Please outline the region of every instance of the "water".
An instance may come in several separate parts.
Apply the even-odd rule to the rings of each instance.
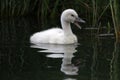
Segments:
[[[102,33],[96,35],[94,32],[98,32],[97,31],[96,27],[95,29],[91,28],[92,29],[85,28],[87,29],[79,30],[77,27],[73,28],[73,32],[77,35],[79,40],[79,44],[69,45],[60,45],[40,44],[34,45],[29,43],[30,34],[31,35],[35,32],[45,29],[45,28],[40,26],[43,24],[40,24],[36,23],[36,21],[32,19],[27,19],[21,18],[19,19],[2,20],[0,23],[0,34],[1,38],[0,43],[0,80],[120,80],[120,76],[119,78],[120,72],[120,48],[119,43],[115,42],[114,34],[106,35],[105,31]],[[47,27],[52,26],[54,25],[49,24],[48,23]],[[53,23],[56,24],[56,22]]]

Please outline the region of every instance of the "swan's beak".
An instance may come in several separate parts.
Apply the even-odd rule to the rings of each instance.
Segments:
[[[74,23],[77,27],[81,29],[81,26],[77,23],[79,22],[84,23],[86,22],[82,19],[78,17],[78,18],[75,19]]]

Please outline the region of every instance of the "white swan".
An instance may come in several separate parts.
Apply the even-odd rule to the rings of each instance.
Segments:
[[[43,43],[58,44],[68,44],[77,43],[77,39],[76,35],[74,35],[71,29],[70,23],[75,23],[75,25],[77,25],[80,29],[81,27],[76,23],[79,22],[85,23],[85,21],[79,18],[78,15],[75,10],[71,9],[66,9],[68,10],[64,10],[62,13],[61,17],[61,21],[62,29],[60,28],[54,28],[39,32],[38,32],[34,34],[30,37],[30,42],[35,44],[39,43]]]

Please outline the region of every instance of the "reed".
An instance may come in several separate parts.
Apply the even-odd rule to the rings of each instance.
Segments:
[[[38,3],[40,4],[38,5],[39,7],[37,11],[38,19],[39,17],[42,24],[46,24],[47,14],[48,16],[49,10],[49,0],[44,0]]]
[[[92,13],[92,25],[94,26],[98,26],[100,22],[101,23],[102,22],[103,24],[103,20],[105,20],[104,16],[105,17],[107,17],[109,15],[110,17],[110,14],[108,14],[109,12],[109,5],[110,5],[109,1],[105,0],[104,2],[100,0],[92,0],[91,4],[92,2],[92,11],[91,9]],[[107,23],[106,22],[106,24],[107,24]]]
[[[112,16],[114,27],[115,32],[116,36],[116,40],[119,41],[120,41],[120,1],[118,0],[110,0],[110,4]]]
[[[30,0],[1,0],[0,3],[1,1],[0,10],[0,16],[1,18],[8,17],[19,16],[23,16],[27,14],[28,14],[34,10],[35,9],[33,9],[36,3],[36,0],[34,2]],[[32,5],[33,8],[31,8]]]
[[[96,0],[92,0],[93,12],[93,18],[92,25],[95,26],[97,21],[97,5]]]

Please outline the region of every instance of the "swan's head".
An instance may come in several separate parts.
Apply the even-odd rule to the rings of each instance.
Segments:
[[[80,18],[79,17],[76,11],[72,9],[66,9],[68,10],[64,10],[62,13],[61,18],[61,22],[73,23],[80,28],[81,28],[79,24],[77,23],[80,22],[85,23],[85,21]]]

